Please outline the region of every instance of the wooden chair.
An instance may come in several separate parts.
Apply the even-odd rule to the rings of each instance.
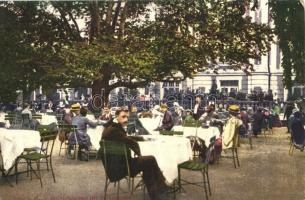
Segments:
[[[179,165],[178,166],[178,181],[179,191],[181,191],[182,187],[182,185],[189,185],[189,184],[203,188],[204,188],[205,195],[207,200],[211,194],[211,188],[210,183],[208,170],[211,156],[212,155],[216,139],[216,135],[210,139],[210,144],[207,150],[206,156],[205,160],[201,160],[196,157],[194,157],[192,161],[187,161]],[[204,181],[194,182],[181,179],[181,171],[182,169],[192,171],[201,172]],[[204,145],[203,140],[200,145]]]
[[[17,158],[15,167],[16,185],[18,182],[18,173],[19,175],[18,169],[18,165],[19,161],[23,159],[25,160],[27,164],[27,168],[31,175],[31,180],[32,178],[32,172],[38,177],[40,181],[41,187],[43,187],[42,181],[41,170],[40,165],[42,160],[45,160],[45,162],[47,166],[47,170],[49,171],[49,167],[51,168],[52,176],[55,184],[56,181],[54,171],[53,169],[52,158],[53,153],[54,145],[57,135],[57,130],[42,130],[41,132],[40,130],[41,139],[41,143],[42,143],[41,147],[38,151],[34,150],[29,152],[29,151],[26,152],[21,155]],[[37,165],[37,169],[35,171],[32,164],[34,161]]]

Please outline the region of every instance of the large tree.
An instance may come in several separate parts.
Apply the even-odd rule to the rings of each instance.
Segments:
[[[279,41],[278,43],[280,48],[282,51],[282,62],[281,64],[284,70],[284,86],[290,90],[293,85],[293,81],[298,84],[305,84],[305,19],[304,8],[299,0],[283,1],[270,0],[271,14],[274,21],[275,27],[275,33],[277,34]],[[294,81],[292,78],[293,74],[295,76]]]
[[[235,69],[242,69],[247,72],[254,70],[249,60],[258,58],[269,50],[269,43],[272,39],[272,31],[265,25],[259,25],[251,22],[251,18],[245,14],[250,5],[250,0],[228,2],[224,0],[176,1],[159,0],[152,3],[145,1],[108,1],[102,2],[98,1],[82,2],[57,2],[41,3],[25,2],[5,4],[4,9],[11,5],[15,6],[14,14],[19,16],[17,10],[20,6],[35,5],[38,11],[26,22],[31,24],[33,20],[37,20],[35,16],[49,16],[44,18],[38,17],[42,22],[50,22],[54,28],[47,31],[56,33],[56,37],[47,34],[43,39],[39,34],[41,30],[33,30],[35,36],[46,41],[35,47],[40,51],[43,44],[54,50],[45,52],[45,57],[36,62],[43,70],[46,76],[41,76],[45,81],[44,86],[88,86],[93,88],[93,94],[100,94],[102,89],[105,91],[106,101],[111,90],[117,87],[126,87],[130,88],[143,87],[151,81],[174,80],[182,80],[204,70],[214,68],[217,72],[217,64],[226,62]],[[49,5],[48,10],[40,5]]]

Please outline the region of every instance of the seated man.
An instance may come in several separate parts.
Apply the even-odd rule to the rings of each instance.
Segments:
[[[110,121],[108,120],[112,119],[112,114],[111,116],[110,108],[106,106],[106,108],[105,106],[102,112],[100,117],[98,118],[101,120]]]
[[[72,118],[72,124],[77,126],[76,134],[76,138],[74,134],[71,134],[69,138],[69,151],[71,151],[71,145],[77,144],[76,143],[75,138],[76,140],[77,138],[77,143],[79,144],[78,159],[87,161],[89,155],[85,155],[81,150],[84,149],[88,151],[90,149],[91,145],[91,143],[89,135],[87,133],[87,125],[88,125],[93,128],[94,128],[97,126],[97,122],[94,122],[90,120],[86,117],[87,113],[87,109],[83,107],[81,108],[80,109],[79,114]]]
[[[161,197],[168,188],[165,183],[165,179],[163,175],[158,166],[157,162],[153,156],[141,156],[140,148],[136,140],[132,137],[128,137],[125,130],[128,122],[129,113],[127,109],[118,109],[115,114],[115,118],[104,125],[105,128],[102,134],[102,139],[107,140],[118,141],[123,142],[135,153],[137,157],[131,159],[129,163],[130,167],[130,172],[132,176],[137,174],[142,171],[143,175],[144,182],[147,188],[150,198],[153,200],[161,199]]]
[[[128,134],[136,133],[136,132],[140,135],[145,135],[150,134],[145,129],[139,119],[137,112],[137,108],[136,106],[132,106],[131,108],[131,112],[128,119],[128,125],[127,130]]]
[[[302,151],[304,150],[305,138],[305,132],[304,127],[301,120],[302,119],[302,115],[300,111],[294,113],[294,117],[292,122],[291,124],[291,128],[293,141],[295,146]]]
[[[161,104],[160,109],[162,113],[164,113],[163,119],[162,121],[162,125],[156,129],[154,130],[158,131],[163,130],[170,131],[174,125],[174,120],[171,113],[168,110],[168,108],[166,104]]]
[[[206,108],[205,113],[199,118],[199,122],[200,121],[204,123],[207,123],[209,121],[213,121],[211,120],[217,119],[219,118],[216,112],[215,111],[215,106],[212,104],[207,107]]]

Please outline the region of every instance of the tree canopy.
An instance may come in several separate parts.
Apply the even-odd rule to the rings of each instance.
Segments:
[[[275,32],[278,36],[279,42],[279,46],[282,51],[282,59],[281,64],[284,70],[284,85],[290,90],[294,83],[299,84],[305,84],[305,19],[304,8],[300,1],[296,0],[288,1],[284,1],[270,0],[271,14],[274,21],[275,27]],[[292,78],[293,74],[295,76],[294,81]]]
[[[198,72],[213,68],[217,73],[217,64],[226,63],[235,69],[242,69],[246,72],[252,71],[253,67],[248,59],[255,59],[268,52],[272,38],[272,31],[267,25],[253,23],[246,13],[250,8],[250,0],[237,1],[213,0],[198,1],[158,0],[153,3],[146,1],[126,1],[54,2],[13,2],[0,4],[1,24],[0,36],[7,34],[7,43],[2,40],[4,46],[12,52],[1,52],[8,61],[0,60],[0,67],[6,69],[15,75],[17,79],[23,80],[22,87],[33,88],[41,84],[44,88],[87,86],[93,88],[93,94],[99,94],[103,88],[107,97],[110,91],[117,87],[127,87],[131,88],[142,87],[150,82],[167,80],[172,81],[194,76]],[[21,69],[27,69],[23,73],[17,76]],[[26,78],[19,79],[27,74]],[[21,85],[15,84],[21,89]],[[29,83],[31,79],[34,83]]]

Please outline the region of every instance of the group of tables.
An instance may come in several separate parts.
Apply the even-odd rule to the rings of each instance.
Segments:
[[[216,136],[216,138],[220,137],[220,133],[218,128],[214,127],[204,128],[199,127],[198,129],[192,127],[174,126],[173,129],[175,131],[182,131],[184,135],[178,136],[168,136],[160,135],[159,131],[154,131],[158,126],[160,122],[160,118],[156,117],[157,118],[141,118],[139,119],[144,127],[151,135],[143,135],[144,141],[138,142],[141,152],[142,156],[147,156],[151,155],[155,157],[160,168],[166,180],[169,184],[173,182],[178,176],[178,170],[177,166],[182,163],[191,159],[193,155],[192,149],[190,141],[187,137],[196,135],[203,140],[204,140],[206,145],[208,146],[212,137]],[[103,126],[98,126],[95,128],[89,128],[86,133],[89,135],[93,148],[99,149],[100,145],[99,144],[102,134]]]
[[[168,136],[160,135],[158,131],[153,130],[159,126],[160,118],[140,118],[141,123],[148,131],[151,135],[143,135],[144,141],[138,142],[140,147],[141,153],[144,156],[151,155],[155,157],[162,172],[168,183],[172,183],[178,176],[178,170],[177,166],[182,163],[191,159],[193,154],[190,141],[187,137],[196,135],[205,141],[208,147],[210,139],[214,136],[220,137],[219,129],[214,127],[204,128],[197,128],[176,126],[172,129],[175,131],[183,131],[183,135],[179,136]],[[38,131],[30,130],[17,130],[1,128],[0,131],[0,146],[3,163],[3,167],[6,171],[10,169],[14,163],[15,159],[23,152],[24,148],[33,148],[40,147],[40,135]],[[102,126],[98,126],[95,128],[88,128],[87,133],[89,135],[92,145],[92,147],[98,150],[100,146],[99,144],[104,127]],[[49,124],[55,122],[55,116],[49,115],[43,115],[40,124]],[[89,118],[93,119],[91,115]]]

